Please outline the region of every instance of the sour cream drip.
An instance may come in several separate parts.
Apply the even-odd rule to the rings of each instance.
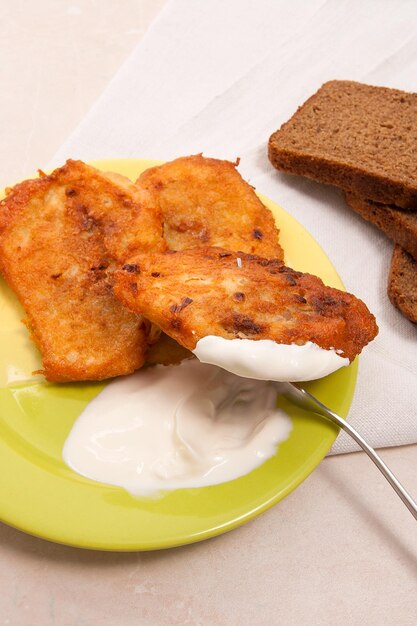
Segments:
[[[277,389],[275,384],[238,377],[220,368],[190,360],[176,366],[157,366],[111,382],[86,408],[77,420],[66,441],[63,452],[64,461],[75,471],[94,480],[122,487],[135,495],[147,495],[166,490],[205,486],[226,482],[248,473],[274,454],[278,443],[287,438],[291,429],[291,421],[284,413],[276,408]]]
[[[216,336],[206,336],[198,341],[194,353],[201,362],[216,365],[239,376],[260,380],[279,381],[301,381],[314,380],[325,376],[344,366],[349,365],[349,359],[341,357],[335,349],[325,350],[310,341],[303,345],[291,344],[279,344],[271,340],[227,339]]]

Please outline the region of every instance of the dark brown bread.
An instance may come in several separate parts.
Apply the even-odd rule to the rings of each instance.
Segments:
[[[392,258],[388,284],[388,295],[393,305],[397,307],[410,321],[417,323],[417,262],[414,258],[398,245],[395,245]]]
[[[291,119],[269,138],[269,159],[276,168],[292,174],[303,175],[321,182],[338,186],[346,190],[354,191],[359,195],[384,204],[393,204],[406,209],[417,209],[417,95],[387,88],[370,86],[351,81],[331,81],[326,83],[298,109]]]
[[[353,192],[345,192],[345,198],[348,205],[351,208],[363,218],[372,223],[385,233],[388,237],[398,244],[412,256],[417,260],[417,212],[404,210],[392,205],[384,205],[362,197]]]

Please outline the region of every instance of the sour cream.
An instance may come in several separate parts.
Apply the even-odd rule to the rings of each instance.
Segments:
[[[310,341],[303,345],[289,344],[279,344],[271,340],[227,339],[216,336],[206,336],[199,340],[193,352],[201,362],[216,365],[239,376],[260,380],[290,381],[295,382],[318,379],[332,373],[341,367],[349,365],[349,359],[341,357],[335,349],[325,350]]]
[[[78,473],[94,480],[122,487],[135,495],[149,495],[172,489],[201,487],[226,482],[248,473],[275,454],[278,443],[286,439],[291,431],[291,421],[285,413],[276,408],[277,389],[274,383],[239,377],[215,366],[201,363],[193,359],[176,366],[156,366],[113,381],[89,404],[75,423],[65,443],[63,457],[67,464]]]

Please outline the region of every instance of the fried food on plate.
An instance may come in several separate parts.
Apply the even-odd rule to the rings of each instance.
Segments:
[[[164,237],[168,248],[172,250],[180,250],[197,247],[218,246],[231,250],[253,253],[270,258],[283,258],[283,251],[279,243],[279,233],[270,210],[264,206],[250,185],[242,179],[236,168],[236,164],[223,160],[205,158],[200,154],[179,158],[160,166],[151,168],[142,173],[137,182],[138,187],[151,193],[161,215]],[[168,342],[163,334],[160,339],[151,347],[147,359],[151,363],[170,364],[186,358],[181,352],[174,341]]]
[[[68,160],[66,165],[51,174],[51,180],[59,185],[65,185],[66,203],[70,211],[85,215],[85,219],[93,226],[99,227],[102,234],[104,244],[110,256],[120,264],[136,253],[140,253],[150,250],[162,250],[167,248],[163,238],[161,216],[150,194],[139,188],[127,178],[119,174],[111,172],[102,172],[80,161]]]
[[[172,250],[182,250],[197,247],[218,246],[226,249],[255,254],[268,258],[283,258],[283,252],[278,242],[279,233],[271,212],[262,203],[251,186],[243,180],[236,168],[236,164],[228,161],[206,158],[202,154],[179,158],[166,164],[149,169],[142,173],[137,182],[138,188],[145,189],[153,195],[155,204],[159,207],[163,223],[164,235],[168,248]]]
[[[171,365],[179,363],[186,359],[194,358],[194,356],[191,352],[165,333],[161,333],[157,341],[150,346],[146,356],[146,363],[150,365],[160,364],[163,365]]]
[[[129,309],[142,314],[189,350],[193,350],[200,339],[211,334],[226,338],[270,339],[284,344],[313,342],[325,349],[333,348],[351,361],[378,332],[375,320],[363,302],[352,295],[324,285],[319,278],[292,270],[278,260],[267,260],[255,256],[227,251],[217,248],[208,248],[176,252],[154,253],[138,256],[116,272],[114,292]]]
[[[27,314],[26,323],[42,355],[44,375],[51,381],[97,380],[132,372],[143,364],[147,346],[145,328],[141,316],[130,312],[114,296],[112,290],[112,274],[116,260],[120,261],[133,252],[163,246],[160,223],[146,193],[139,190],[130,181],[112,177],[80,162],[68,161],[66,165],[47,176],[25,181],[8,190],[6,198],[0,202],[0,270],[20,300]]]

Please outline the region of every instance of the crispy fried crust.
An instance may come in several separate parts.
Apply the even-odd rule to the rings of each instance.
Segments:
[[[255,254],[268,258],[283,258],[283,252],[278,242],[279,233],[271,213],[261,202],[251,186],[244,181],[236,169],[236,163],[204,157],[200,154],[181,158],[157,167],[146,170],[139,178],[137,182],[138,187],[151,193],[160,210],[164,227],[164,234],[169,250],[182,250],[197,247],[217,246],[232,250]]]
[[[188,350],[173,339],[164,333],[161,333],[160,337],[155,343],[150,346],[146,356],[146,363],[150,365],[160,364],[163,365],[170,365],[177,364],[186,359],[194,358],[194,355]]]
[[[80,162],[69,161],[65,166],[46,176],[16,185],[0,203],[0,269],[25,308],[32,337],[42,353],[44,373],[49,381],[97,380],[131,372],[143,365],[146,347],[145,333],[141,316],[129,312],[112,294],[113,259],[121,260],[134,251],[161,245],[161,229],[154,229],[158,216],[148,208],[149,200],[128,181],[117,182]]]
[[[124,263],[130,256],[150,250],[165,250],[166,246],[163,236],[161,216],[150,194],[145,190],[141,189],[124,176],[110,172],[102,172],[80,161],[68,160],[66,165],[52,173],[50,177],[51,182],[60,185],[65,185],[66,201],[68,209],[84,216],[90,227],[98,227],[101,232],[104,244],[110,256],[120,263]]]
[[[282,259],[284,254],[278,242],[279,233],[271,213],[261,202],[250,185],[244,181],[236,169],[236,164],[227,161],[208,158],[198,155],[179,158],[166,164],[146,170],[139,178],[137,182],[138,187],[152,194],[155,206],[158,206],[163,224],[164,236],[169,250],[181,250],[194,247],[221,246],[228,249]],[[180,347],[174,341],[168,342],[163,334],[160,339],[150,349],[147,359],[151,364],[159,361],[163,364],[175,362],[181,357]]]
[[[271,339],[279,343],[304,343],[311,341],[326,349],[334,348],[351,361],[378,332],[373,316],[362,301],[347,293],[325,286],[319,278],[292,270],[277,260],[267,260],[251,255],[238,254],[215,248],[211,248],[138,256],[128,267],[116,273],[115,294],[133,311],[141,313],[189,350],[194,349],[198,340],[207,335],[214,335],[229,338]]]

